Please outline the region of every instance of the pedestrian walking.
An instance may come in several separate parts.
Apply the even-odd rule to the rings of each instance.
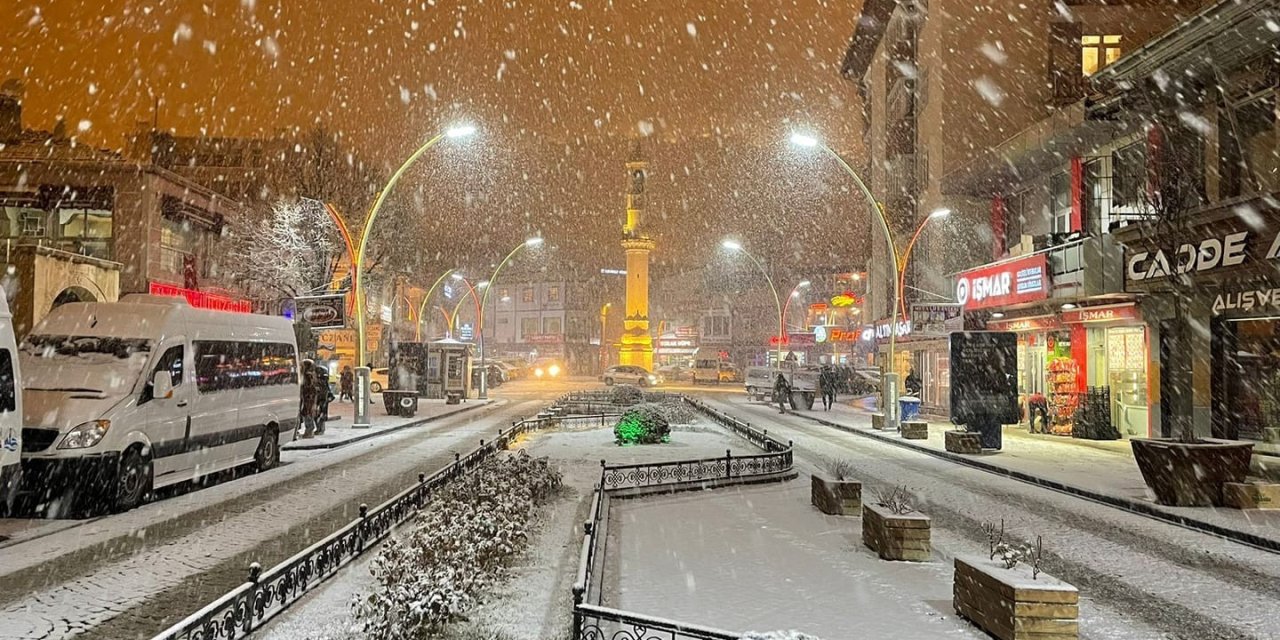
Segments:
[[[792,389],[784,374],[779,373],[775,381],[773,390],[774,396],[779,406],[779,413],[785,413],[785,404],[790,398]]]
[[[920,378],[912,366],[905,380],[905,387],[909,395],[916,397],[919,397],[922,391],[923,386]]]
[[[328,415],[329,406],[334,397],[329,381],[330,379],[328,371],[325,367],[316,365],[315,370],[315,382],[317,386],[318,410],[316,418],[316,422],[315,435],[322,435],[325,431]]]
[[[823,401],[824,411],[829,411],[833,406],[836,400],[838,384],[839,384],[837,376],[833,368],[829,366],[824,366],[821,371],[819,377],[819,383]]]
[[[1029,432],[1033,434],[1039,433],[1046,434],[1050,432],[1049,425],[1049,411],[1047,398],[1042,394],[1037,392],[1029,396],[1027,403],[1028,407],[1028,420]],[[1039,417],[1040,425],[1039,431],[1036,427],[1037,417]]]
[[[301,392],[299,413],[303,431],[301,438],[306,439],[314,437],[316,428],[316,423],[320,408],[318,388],[316,381],[316,368],[314,362],[309,359],[304,359],[301,366]]]
[[[351,367],[347,364],[343,369],[340,375],[340,380],[339,384],[340,388],[339,401],[345,400],[350,402],[354,402],[354,373]]]

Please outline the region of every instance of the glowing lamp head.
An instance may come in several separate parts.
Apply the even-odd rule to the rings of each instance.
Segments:
[[[949,208],[944,208],[935,209],[929,216],[929,218],[936,219],[943,218],[949,216],[953,211]]]
[[[524,246],[530,248],[536,247],[542,245],[545,240],[541,237],[531,237],[524,242]]]
[[[803,288],[808,287],[811,285],[811,281],[807,280],[803,280],[798,283],[797,287],[799,288]]]
[[[476,288],[480,288],[481,289],[486,288],[489,286],[490,282],[487,280],[480,282],[476,284]]]
[[[808,148],[816,147],[819,143],[819,140],[813,136],[799,133],[791,134],[790,141],[793,145]]]
[[[721,242],[722,247],[730,251],[741,251],[743,247],[741,244],[735,241],[727,239]]]
[[[452,139],[457,139],[469,137],[476,132],[476,127],[469,125],[460,125],[451,128],[446,131],[446,136]]]

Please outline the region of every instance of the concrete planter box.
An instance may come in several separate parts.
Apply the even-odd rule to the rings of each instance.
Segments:
[[[1280,509],[1280,484],[1250,483],[1242,483],[1228,482],[1223,485],[1223,499],[1226,506],[1241,509]]]
[[[886,421],[884,413],[871,413],[871,424],[873,429],[882,430],[886,428]]]
[[[863,517],[862,538],[865,545],[877,553],[880,558],[885,560],[927,562],[931,556],[931,545],[930,540],[931,522],[929,516],[916,512],[899,515],[880,505],[869,504],[863,506]]]
[[[862,486],[860,481],[848,480],[834,480],[820,474],[812,474],[811,479],[811,501],[823,514],[834,515],[855,516],[859,514],[862,506]]]
[[[901,434],[904,439],[924,440],[928,438],[928,423],[923,421],[908,421],[901,424]]]
[[[950,430],[945,433],[945,450],[949,452],[964,454],[978,454],[982,453],[981,437],[980,433],[954,430]]]
[[[1078,638],[1078,609],[1079,595],[1076,588],[1043,572],[1034,580],[1030,566],[1020,564],[1013,569],[1005,569],[1002,564],[983,556],[956,556],[954,567],[954,606],[957,613],[999,640],[1065,640]]]
[[[1249,471],[1253,444],[1249,442],[1206,440],[1194,443],[1187,443],[1169,439],[1154,439],[1132,438],[1131,443],[1132,451],[1145,482],[1155,495],[1157,503],[1170,506],[1223,506],[1223,485],[1227,483],[1243,483]]]

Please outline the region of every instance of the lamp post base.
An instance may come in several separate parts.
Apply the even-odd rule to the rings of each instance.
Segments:
[[[367,367],[356,367],[355,372],[355,413],[352,428],[371,428],[370,416],[371,394],[370,386],[371,378],[371,369]]]
[[[900,421],[898,384],[899,376],[896,372],[890,371],[882,375],[882,396],[883,405],[881,409],[885,420],[885,428],[891,430],[897,430]]]

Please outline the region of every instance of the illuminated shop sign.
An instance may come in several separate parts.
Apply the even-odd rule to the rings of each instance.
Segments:
[[[979,268],[961,273],[957,279],[955,300],[967,310],[1004,306],[1042,300],[1049,296],[1047,255],[1041,253]]]

